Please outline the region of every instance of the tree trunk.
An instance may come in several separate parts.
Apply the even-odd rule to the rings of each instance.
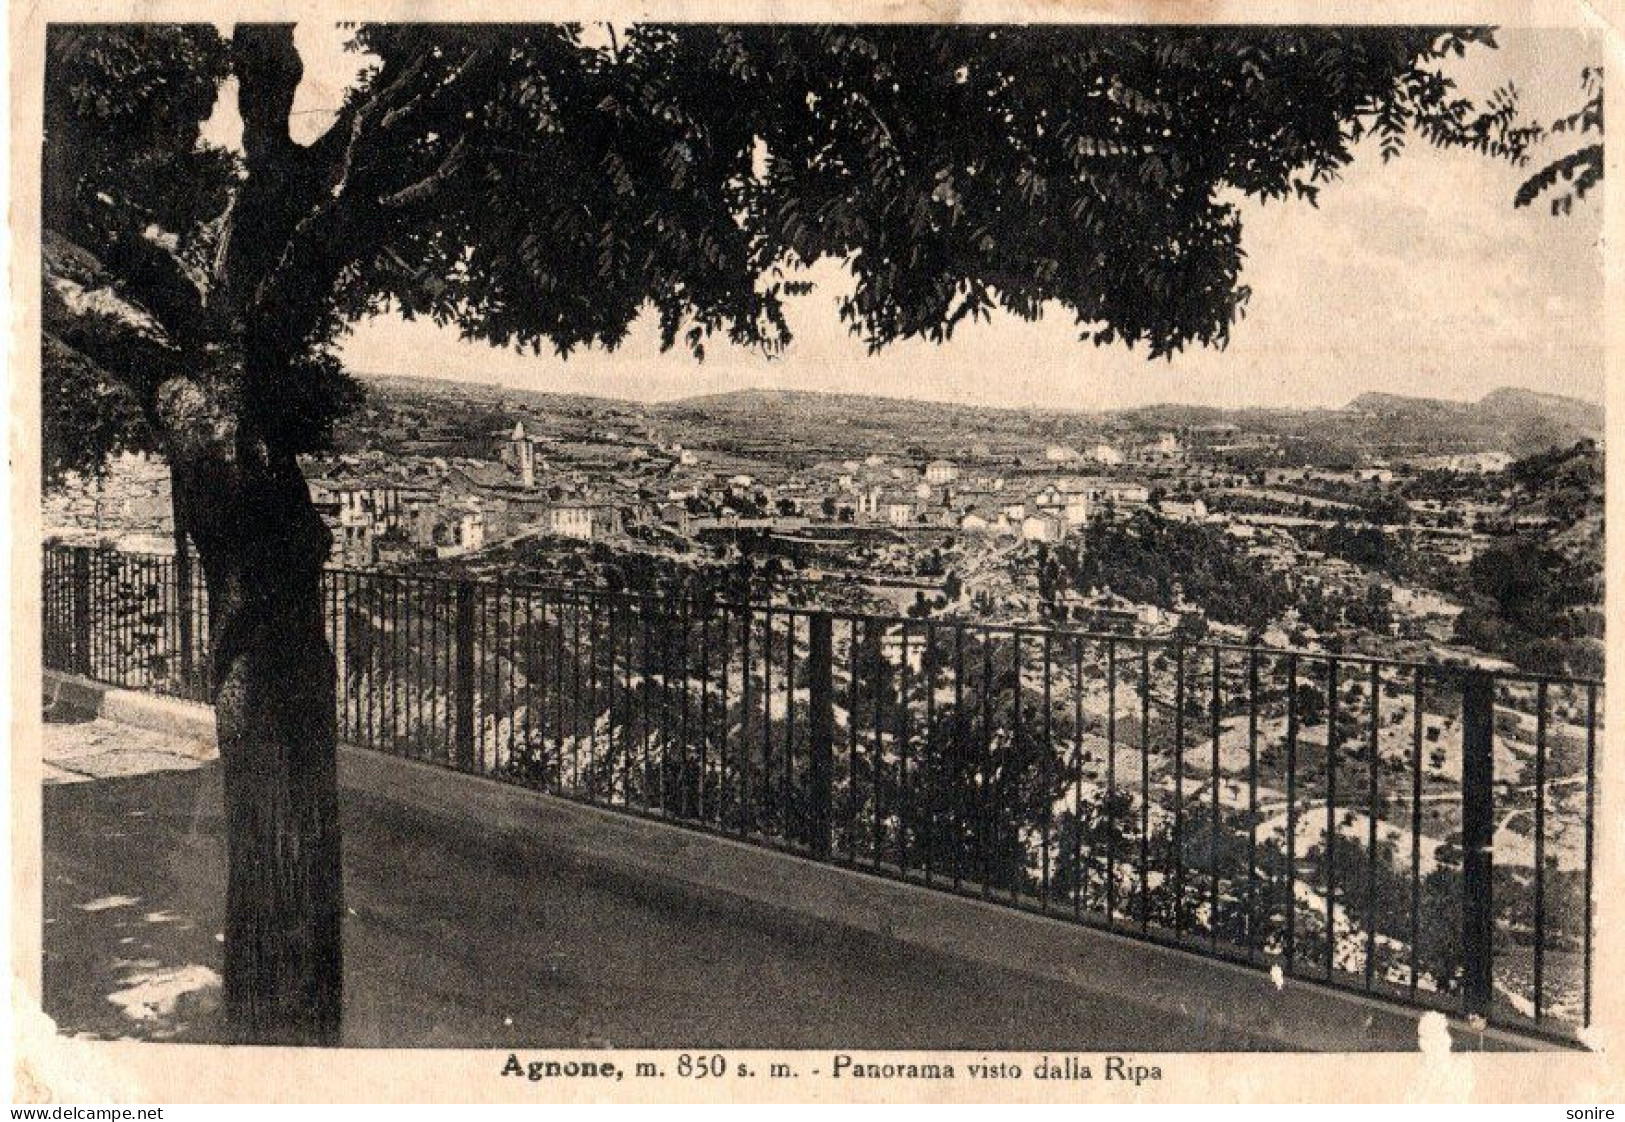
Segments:
[[[223,773],[228,876],[224,953],[224,1003],[229,1030],[239,1043],[317,1045],[338,1043],[342,992],[342,888],[337,794],[334,660],[323,631],[321,579],[331,537],[311,504],[307,486],[293,457],[256,454],[240,440],[233,460],[176,457],[177,517],[183,519],[197,545],[209,594],[214,701]]]
[[[192,553],[186,528],[181,516],[182,502],[179,497],[179,485],[175,473],[171,470],[171,509],[176,588],[175,610],[177,623],[178,650],[175,676],[183,697],[194,698],[195,666],[193,578]]]

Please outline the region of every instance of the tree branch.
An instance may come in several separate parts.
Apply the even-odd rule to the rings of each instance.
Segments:
[[[435,171],[425,178],[383,197],[378,202],[386,208],[395,209],[408,206],[431,199],[438,195],[447,181],[454,177],[465,161],[467,152],[466,138],[459,138],[455,145]]]
[[[380,122],[380,128],[389,130],[411,116],[412,112],[427,101],[435,100],[445,92],[458,86],[490,52],[485,46],[477,46],[466,55],[464,59],[446,80],[430,90],[421,92],[406,102],[386,112]]]
[[[294,97],[303,75],[303,65],[294,42],[292,24],[237,24],[233,33],[234,67],[239,82],[238,107],[243,124],[243,147],[250,171],[285,158],[292,145],[289,123]]]

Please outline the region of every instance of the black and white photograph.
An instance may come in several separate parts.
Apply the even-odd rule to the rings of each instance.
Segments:
[[[1401,1090],[1362,1081],[1359,1063],[1477,1056],[1477,1082],[1417,1095],[1618,1101],[1617,829],[1609,776],[1604,517],[1611,340],[1603,104],[1618,33],[1582,6],[1519,19],[1327,20],[1281,4],[1152,24],[1085,6],[906,18],[849,8],[563,20],[543,6],[469,24],[306,5],[286,22],[172,21],[163,7],[51,4],[13,16],[14,730],[14,883],[18,1049],[36,1054],[24,1100],[72,1101],[49,1073],[71,1056],[82,1086],[159,1101],[249,1095],[235,1045],[337,1050],[271,1097],[413,1097],[449,1049],[465,1075],[433,1092],[493,1101],[686,1097],[1130,1101],[1139,1096],[1240,1096],[1249,1053],[1360,1054],[1292,1092],[1361,1101]],[[339,1073],[385,1048],[410,1054],[346,1086]]]

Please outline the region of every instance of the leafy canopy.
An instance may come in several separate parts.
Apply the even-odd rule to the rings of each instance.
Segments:
[[[50,467],[89,462],[102,444],[151,440],[154,393],[166,370],[208,356],[229,365],[232,335],[279,330],[301,360],[246,397],[273,438],[296,450],[313,445],[348,400],[322,350],[356,318],[393,306],[497,343],[537,349],[619,344],[642,310],[653,307],[665,342],[701,354],[713,335],[772,351],[790,339],[782,301],[801,286],[795,270],[828,257],[845,263],[856,282],[839,315],[874,348],[903,339],[948,340],[957,325],[1000,308],[1027,318],[1059,310],[1094,344],[1119,341],[1160,357],[1191,343],[1223,347],[1247,300],[1237,196],[1310,201],[1369,135],[1392,157],[1409,134],[1518,157],[1527,141],[1507,92],[1478,107],[1458,96],[1441,62],[1494,38],[1487,29],[642,25],[600,50],[573,25],[362,25],[352,45],[375,59],[323,138],[303,147],[286,138],[298,62],[288,29],[239,29],[231,43],[206,26],[53,27],[47,77],[47,305],[47,377],[64,412],[47,426]],[[198,143],[199,127],[228,73],[242,86],[246,160]],[[60,282],[77,269],[79,290],[107,296],[88,311]],[[108,405],[94,425],[73,422],[92,401]],[[95,317],[119,303],[116,325]]]
[[[1515,206],[1528,206],[1547,196],[1552,216],[1571,214],[1574,201],[1583,199],[1604,177],[1604,70],[1601,66],[1584,68],[1580,83],[1587,98],[1580,108],[1543,127],[1528,127],[1532,139],[1577,137],[1582,142],[1571,151],[1546,163],[1526,179],[1515,196]]]

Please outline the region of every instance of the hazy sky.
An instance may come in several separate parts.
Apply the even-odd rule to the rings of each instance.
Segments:
[[[1366,389],[1468,399],[1505,384],[1602,399],[1601,197],[1595,195],[1566,218],[1553,218],[1543,206],[1514,210],[1512,196],[1525,172],[1467,151],[1441,151],[1416,141],[1390,165],[1364,150],[1340,180],[1322,188],[1318,210],[1302,203],[1242,204],[1250,303],[1225,352],[1192,349],[1170,361],[1149,362],[1143,353],[1082,343],[1064,310],[1031,324],[997,314],[990,324],[965,324],[947,346],[904,342],[873,356],[837,323],[835,305],[848,280],[837,264],[814,270],[815,291],[789,301],[788,316],[797,339],[775,359],[713,339],[701,364],[679,349],[661,354],[652,315],[644,319],[618,351],[583,350],[566,359],[517,353],[459,339],[455,330],[383,316],[358,324],[342,348],[351,369],[493,382],[528,388],[652,400],[757,386],[914,396],[995,405],[1106,409],[1163,401],[1224,405],[1337,406]],[[1579,106],[1581,67],[1602,61],[1600,45],[1576,32],[1508,31],[1498,51],[1473,51],[1452,70],[1471,96],[1513,79],[1530,110],[1544,119]],[[326,26],[301,26],[297,38],[307,67],[294,118],[301,140],[319,135],[360,62],[340,49],[343,34]],[[208,135],[229,144],[241,133],[230,88],[208,127]]]

